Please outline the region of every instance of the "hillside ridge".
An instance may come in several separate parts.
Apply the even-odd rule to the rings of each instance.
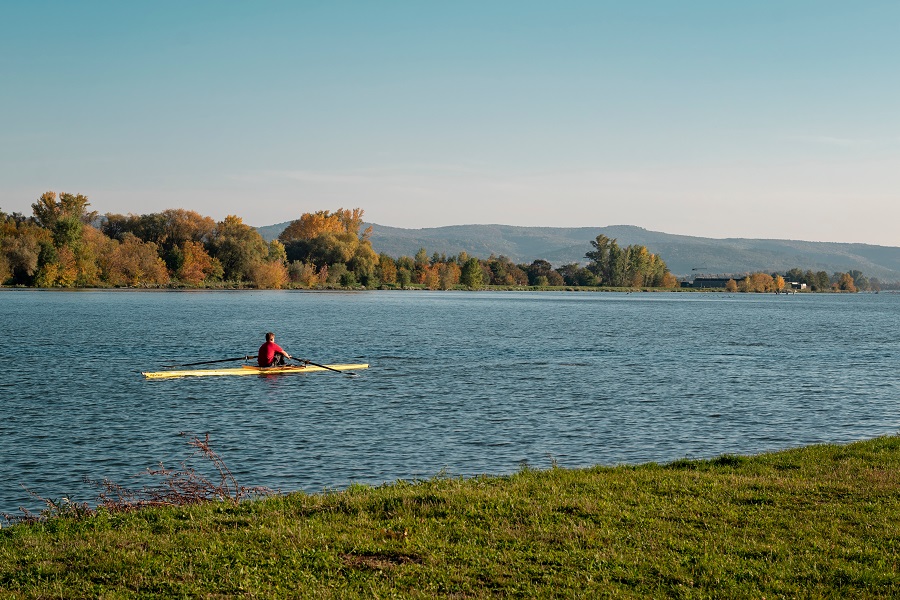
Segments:
[[[364,227],[373,226],[371,239],[374,250],[393,256],[413,256],[422,246],[430,253],[453,255],[462,252],[481,258],[504,255],[518,263],[529,263],[537,259],[544,259],[556,266],[569,263],[585,263],[584,253],[591,249],[590,242],[600,234],[616,239],[621,246],[638,244],[661,256],[673,274],[683,276],[700,273],[711,274],[736,274],[759,271],[768,272],[783,272],[795,267],[805,270],[835,272],[857,270],[886,282],[900,282],[900,247],[855,243],[743,238],[708,238],[652,231],[638,226],[620,225],[597,227],[529,227],[497,224],[475,225],[454,225],[432,228],[410,229],[367,223]],[[273,240],[290,223],[286,222],[257,228],[266,240]]]

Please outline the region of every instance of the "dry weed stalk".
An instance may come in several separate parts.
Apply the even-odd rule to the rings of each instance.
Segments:
[[[125,511],[154,506],[182,506],[214,501],[227,501],[235,504],[245,499],[272,494],[272,490],[262,487],[247,487],[239,485],[236,479],[220,455],[210,448],[208,432],[203,439],[193,435],[187,444],[196,450],[193,456],[200,456],[210,461],[218,474],[218,483],[214,482],[183,462],[179,470],[167,469],[162,464],[156,469],[149,468],[137,477],[148,476],[162,479],[158,485],[147,485],[135,490],[105,479],[101,482],[92,482],[102,489],[98,497],[98,507],[111,511]],[[181,436],[188,435],[182,432]]]
[[[220,455],[211,448],[208,433],[201,439],[193,434],[187,442],[195,451],[193,457],[202,457],[210,461],[218,474],[218,481],[214,482],[183,462],[180,469],[167,469],[161,462],[158,468],[150,468],[134,477],[145,477],[158,478],[160,483],[147,485],[134,489],[107,479],[99,481],[86,478],[85,481],[100,489],[96,504],[97,509],[104,509],[110,512],[122,512],[160,506],[183,506],[215,501],[227,502],[234,504],[247,499],[274,494],[273,490],[261,486],[247,487],[240,485]],[[21,507],[22,515],[14,516],[4,514],[3,518],[9,523],[32,523],[60,517],[79,518],[92,515],[97,511],[84,503],[72,503],[66,497],[53,501],[26,489],[30,494],[48,506],[37,515]],[[187,437],[183,431],[180,436]]]

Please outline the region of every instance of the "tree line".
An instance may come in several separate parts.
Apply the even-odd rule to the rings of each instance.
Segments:
[[[92,212],[86,195],[46,192],[32,206],[32,216],[0,212],[0,284],[42,287],[245,287],[268,288],[387,287],[404,288],[413,286],[434,289],[501,287],[548,287],[673,288],[680,285],[661,258],[640,245],[620,246],[616,240],[598,234],[585,254],[586,264],[572,263],[555,268],[546,259],[520,265],[505,256],[473,257],[464,252],[449,256],[421,248],[414,256],[394,257],[374,251],[370,239],[372,228],[362,230],[364,210],[358,208],[306,213],[288,225],[275,241],[266,242],[256,229],[232,214],[221,221],[185,209],[170,209],[157,213],[136,215]],[[880,282],[857,271],[831,275],[793,269],[783,275],[758,273],[728,283],[736,291],[773,291],[783,289],[785,280],[806,283],[812,291],[880,289]]]
[[[279,287],[286,276],[284,247],[278,242],[267,243],[254,228],[243,223],[239,217],[229,216],[219,222],[192,211],[177,209],[143,215],[100,214],[89,210],[88,198],[80,194],[46,192],[32,206],[33,214],[30,218],[18,213],[7,214],[0,211],[0,282],[15,285],[42,287],[155,287],[169,285],[199,286],[221,282],[248,282],[263,287]]]
[[[814,272],[810,270],[804,271],[798,268],[793,268],[782,275],[778,273],[769,274],[761,272],[749,274],[742,278],[730,278],[726,283],[725,290],[731,292],[749,292],[760,293],[785,291],[789,289],[789,283],[805,284],[808,290],[814,292],[841,292],[880,291],[883,287],[882,283],[876,278],[868,278],[861,271],[853,270],[846,272],[836,272],[831,275],[824,271]]]
[[[547,260],[536,260],[529,264],[518,264],[503,256],[482,259],[462,253],[450,257],[422,249],[414,256],[393,257],[375,252],[370,242],[371,228],[362,230],[364,210],[358,208],[304,213],[271,242],[265,241],[255,228],[233,215],[219,221],[185,209],[170,209],[157,213],[136,215],[92,212],[86,195],[49,192],[44,193],[32,206],[32,216],[0,212],[0,283],[36,287],[70,287],[251,286],[261,288],[307,287],[424,287],[429,289],[476,288],[487,286],[677,286],[662,260],[642,246],[619,247],[616,241],[598,235],[585,267],[573,262],[555,269]]]

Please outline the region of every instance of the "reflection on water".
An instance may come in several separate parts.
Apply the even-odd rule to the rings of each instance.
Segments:
[[[792,295],[398,292],[326,293],[286,292],[57,292],[12,290],[0,292],[0,316],[5,330],[0,342],[0,395],[5,413],[0,421],[0,513],[36,505],[20,484],[45,496],[69,495],[89,502],[95,494],[82,477],[123,479],[161,461],[174,466],[189,454],[178,432],[207,433],[242,484],[313,491],[363,482],[429,477],[443,470],[451,474],[510,473],[524,462],[537,467],[629,463],[755,452],[820,442],[843,442],[897,432],[897,340],[895,333],[900,295]],[[331,373],[276,377],[207,378],[145,381],[138,372],[170,364],[253,354],[269,329],[290,353],[319,362],[370,362],[371,368],[354,379]]]

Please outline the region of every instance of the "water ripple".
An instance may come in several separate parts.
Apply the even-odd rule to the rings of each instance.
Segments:
[[[842,442],[896,432],[900,423],[895,408],[900,341],[885,333],[894,331],[900,295],[797,295],[787,299],[756,295],[377,292],[348,294],[281,292],[205,293],[115,292],[59,293],[17,290],[0,292],[0,314],[6,333],[0,340],[0,393],[5,411],[0,423],[0,513],[37,505],[20,484],[46,496],[92,500],[95,492],[81,478],[122,480],[160,462],[176,467],[189,453],[179,432],[207,433],[242,484],[312,491],[339,488],[353,482],[375,483],[445,474],[510,473],[525,463],[535,467],[633,463],[764,451],[821,442]],[[291,353],[320,362],[369,362],[372,368],[353,378],[330,373],[285,377],[204,378],[145,382],[138,372],[168,364],[254,353],[263,332],[271,330]],[[24,341],[48,360],[21,356]]]

